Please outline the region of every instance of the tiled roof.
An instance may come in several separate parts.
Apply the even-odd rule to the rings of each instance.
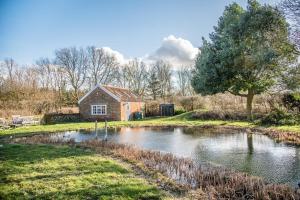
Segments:
[[[142,101],[141,97],[140,97],[136,95],[131,91],[128,89],[117,87],[105,85],[102,85],[102,87],[103,87],[111,93],[119,98],[120,98],[121,101],[132,102],[137,102]]]

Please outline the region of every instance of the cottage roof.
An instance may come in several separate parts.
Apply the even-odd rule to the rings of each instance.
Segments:
[[[113,94],[121,99],[121,101],[132,102],[137,102],[142,101],[140,97],[134,94],[133,92],[128,89],[117,87],[105,85],[103,85],[103,87]]]
[[[113,97],[115,99],[120,102],[124,101],[125,102],[138,102],[142,101],[141,97],[138,96],[128,89],[117,87],[105,85],[96,85],[96,86],[80,99],[78,102],[79,103],[92,93],[95,89],[99,88],[101,89],[109,95]]]

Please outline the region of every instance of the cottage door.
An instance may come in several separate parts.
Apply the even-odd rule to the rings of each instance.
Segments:
[[[128,102],[124,104],[126,105],[124,107],[125,111],[125,119],[126,121],[130,120],[131,111],[130,107],[130,103]]]

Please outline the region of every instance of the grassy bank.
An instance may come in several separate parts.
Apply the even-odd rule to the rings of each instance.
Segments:
[[[76,144],[76,146],[86,149],[91,149],[104,155],[116,157],[125,162],[130,163],[134,170],[142,171],[145,177],[151,177],[155,179],[156,184],[165,189],[180,194],[180,198],[193,199],[269,199],[280,200],[285,199],[294,200],[300,198],[300,193],[293,188],[282,184],[269,184],[259,177],[250,176],[245,173],[237,172],[226,168],[209,165],[202,166],[190,159],[186,158],[181,158],[169,153],[165,153],[148,150],[143,150],[129,145],[97,140],[90,140]],[[15,139],[16,142],[23,144],[38,144],[67,145],[74,146],[75,144],[73,140],[66,141],[59,139],[54,139],[49,136],[36,135],[32,137],[26,137]]]
[[[210,120],[193,120],[191,117],[191,113],[185,113],[180,115],[172,117],[161,118],[157,118],[145,119],[137,121],[122,121],[108,122],[109,127],[137,126],[205,126],[209,125],[214,126],[231,126],[245,128],[257,128],[258,126],[254,124],[248,122],[234,121]],[[88,129],[94,129],[96,123],[90,122],[80,122],[78,123],[67,123],[48,125],[27,126],[19,127],[14,129],[4,130],[0,130],[0,136],[11,135],[20,135],[34,133],[43,133],[63,131],[71,130]],[[294,132],[300,135],[300,126],[271,126],[262,128],[267,128],[271,130],[284,131]],[[99,128],[104,127],[104,122],[99,122],[98,125]]]
[[[63,146],[33,145],[12,145],[6,144],[0,148],[0,199],[97,199],[160,199],[162,192],[155,186],[150,184],[143,179],[137,178],[129,168],[120,163],[105,157],[100,156],[91,151]]]

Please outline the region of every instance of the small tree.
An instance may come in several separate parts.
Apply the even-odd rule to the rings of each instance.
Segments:
[[[223,15],[219,20],[214,32],[210,34],[211,43],[203,39],[203,44],[201,51],[196,60],[196,66],[192,82],[195,91],[204,95],[209,95],[223,92],[227,92],[247,98],[247,108],[248,118],[252,120],[252,103],[254,96],[267,90],[275,83],[277,78],[285,69],[286,63],[294,58],[294,46],[288,41],[288,25],[281,13],[277,9],[267,5],[261,5],[255,0],[248,1],[248,6],[246,10],[234,3],[225,8]]]
[[[157,72],[152,69],[149,74],[148,81],[148,92],[150,96],[151,96],[153,100],[156,100],[157,98],[161,93],[161,84],[157,76]]]

